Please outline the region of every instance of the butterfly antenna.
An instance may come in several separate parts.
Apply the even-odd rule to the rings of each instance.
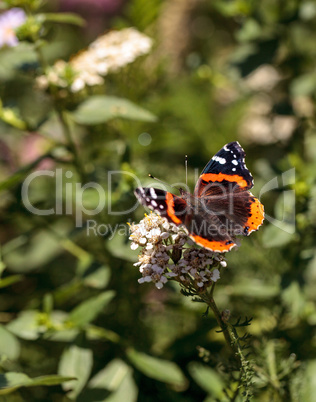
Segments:
[[[179,189],[169,184],[168,183],[161,180],[157,178],[150,174],[148,176],[153,179],[163,184],[173,188],[177,190],[179,190]]]
[[[187,188],[188,179],[187,181],[188,177],[188,157],[189,156],[185,155],[185,168],[186,182],[186,186]]]

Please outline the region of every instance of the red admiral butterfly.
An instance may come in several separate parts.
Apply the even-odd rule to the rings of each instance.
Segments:
[[[180,188],[180,197],[160,189],[139,187],[135,191],[136,196],[142,204],[152,209],[172,222],[179,225],[184,224],[189,231],[189,235],[197,244],[215,252],[228,252],[236,245],[236,235],[242,235],[247,236],[260,227],[264,219],[264,208],[258,199],[254,197],[249,190],[253,187],[253,178],[245,164],[245,152],[238,142],[232,142],[225,145],[208,163],[203,170],[195,187],[193,195]]]

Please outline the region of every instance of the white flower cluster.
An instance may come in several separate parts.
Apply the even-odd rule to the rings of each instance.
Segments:
[[[227,266],[226,260],[225,262],[222,256],[205,249],[199,249],[194,247],[185,250],[181,259],[177,264],[177,268],[172,270],[178,272],[180,281],[184,284],[189,284],[193,281],[198,288],[203,288],[207,287],[220,278],[220,273],[217,268],[213,269],[214,265],[219,265],[223,267]]]
[[[72,58],[68,63],[62,60],[58,60],[53,66],[49,68],[45,76],[38,77],[38,84],[41,88],[46,89],[51,84],[62,88],[69,87],[72,92],[77,92],[88,86],[101,85],[104,81],[103,77],[111,72],[115,72],[126,65],[131,63],[139,56],[149,53],[152,46],[152,39],[141,33],[134,28],[128,28],[118,31],[112,31],[100,37],[90,44],[87,50],[81,52]],[[72,76],[68,74],[70,69],[72,72]]]
[[[167,219],[151,212],[150,215],[146,215],[138,224],[132,224],[130,227],[130,240],[132,241],[131,248],[134,250],[139,247],[143,248],[138,256],[138,262],[133,265],[138,266],[142,277],[137,281],[140,283],[149,282],[153,282],[158,289],[161,289],[168,279],[174,279],[186,287],[193,286],[197,291],[201,291],[220,278],[220,273],[218,267],[226,267],[226,262],[221,254],[215,253],[208,250],[195,247],[184,248],[185,243],[189,240],[188,234],[185,228],[168,222]]]

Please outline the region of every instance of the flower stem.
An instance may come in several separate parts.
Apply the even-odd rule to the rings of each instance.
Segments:
[[[237,357],[237,350],[232,335],[230,331],[230,327],[223,320],[220,312],[218,308],[212,295],[214,290],[213,288],[211,293],[206,292],[202,295],[200,296],[212,310],[216,319],[216,320],[222,331],[226,342],[234,356],[237,360],[239,360]]]
[[[64,135],[66,139],[68,147],[73,155],[74,160],[74,164],[80,177],[82,182],[85,183],[87,178],[84,169],[83,165],[76,146],[71,134],[71,131],[66,116],[65,111],[61,110],[58,106],[56,100],[53,96],[53,101],[54,109],[58,116],[61,125],[63,130]],[[35,50],[37,54],[39,64],[40,64],[41,68],[44,73],[48,65],[42,52],[40,40],[38,39],[35,43]],[[52,95],[54,91],[50,88]]]
[[[58,110],[58,108],[55,108],[59,118],[59,120],[63,129],[64,135],[67,141],[70,150],[73,155],[74,160],[74,164],[83,183],[84,183],[88,180],[86,180],[86,175],[84,170],[82,162],[75,143],[72,137],[70,128],[66,118],[65,112],[61,110]]]

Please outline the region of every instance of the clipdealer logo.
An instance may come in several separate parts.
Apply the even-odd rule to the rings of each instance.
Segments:
[[[76,227],[86,227],[87,235],[98,236],[110,236],[111,239],[117,233],[124,235],[128,233],[128,226],[124,223],[112,225],[106,222],[101,223],[95,219],[88,219],[87,217],[95,217],[103,211],[108,215],[117,216],[122,216],[122,220],[127,221],[129,216],[139,205],[136,199],[128,209],[114,209],[113,205],[117,208],[121,205],[114,201],[115,187],[117,183],[125,175],[129,181],[134,183],[133,188],[142,187],[141,182],[137,176],[130,172],[119,170],[107,171],[107,184],[105,188],[96,182],[89,182],[84,184],[74,181],[74,177],[73,172],[69,170],[65,171],[61,167],[54,170],[39,170],[34,172],[27,176],[22,185],[21,195],[24,206],[31,213],[38,216],[57,215],[69,215],[74,216]],[[292,187],[295,183],[295,169],[291,169],[272,179],[263,185],[259,194],[259,200],[263,195],[267,196],[269,192],[274,191],[282,192],[276,216],[271,216],[266,213],[265,218],[269,223],[290,234],[295,233],[295,192]],[[38,179],[45,177],[52,179],[52,198],[56,200],[54,207],[44,209],[40,208],[32,203],[32,187]],[[89,191],[95,191],[93,208],[89,208],[84,199],[85,193]],[[153,182],[145,184],[148,187],[158,187],[166,191],[169,189],[161,183]],[[173,187],[177,186],[189,190],[185,184],[181,183],[172,184]]]
[[[27,176],[22,185],[21,193],[22,201],[26,209],[31,213],[38,216],[59,215],[71,215],[75,217],[75,221],[76,227],[82,227],[85,216],[95,216],[101,213],[105,209],[108,215],[127,215],[133,212],[137,208],[138,204],[136,199],[130,208],[123,210],[114,210],[112,201],[115,176],[129,175],[139,187],[141,184],[139,180],[133,173],[117,170],[108,172],[107,191],[99,183],[93,182],[89,182],[83,185],[77,182],[68,180],[73,178],[73,172],[68,170],[65,172],[60,167],[54,171],[48,170],[42,170],[36,171]],[[45,209],[39,208],[32,203],[31,199],[32,185],[35,184],[36,180],[44,177],[48,177],[53,179],[52,194],[55,199],[55,206],[50,208]],[[93,208],[89,208],[85,205],[84,196],[88,190],[96,192],[95,197],[97,204]],[[90,227],[95,229],[95,226],[91,224]],[[104,228],[97,233],[104,231]]]

